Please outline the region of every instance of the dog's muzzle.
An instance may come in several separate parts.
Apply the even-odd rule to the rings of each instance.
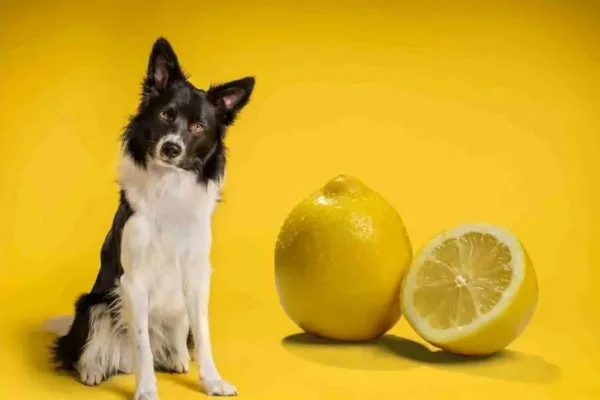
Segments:
[[[162,158],[173,159],[175,159],[181,155],[183,149],[182,148],[178,143],[170,141],[168,141],[163,143],[161,147],[160,152]]]
[[[171,134],[166,136],[159,141],[157,145],[156,152],[156,158],[161,160],[170,164],[177,164],[182,157],[185,150],[184,145],[180,137],[176,135]]]

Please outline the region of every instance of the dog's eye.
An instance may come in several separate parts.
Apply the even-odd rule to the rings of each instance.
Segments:
[[[169,115],[167,111],[164,110],[159,112],[159,117],[164,120],[168,120]]]
[[[199,122],[197,122],[192,125],[191,129],[193,133],[200,133],[204,130],[204,126]]]

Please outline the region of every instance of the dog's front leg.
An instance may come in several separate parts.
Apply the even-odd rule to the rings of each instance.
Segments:
[[[136,388],[134,400],[158,400],[154,370],[153,357],[150,344],[148,320],[148,290],[133,278],[127,275],[123,275],[120,279],[123,296],[123,304],[126,317],[127,325],[130,336],[134,361],[134,371],[136,378]]]
[[[206,393],[210,396],[233,396],[237,395],[237,390],[233,385],[222,379],[216,367],[213,356],[210,335],[208,312],[208,307],[210,287],[211,266],[207,256],[202,260],[189,266],[191,270],[186,281],[186,289],[185,294],[187,307],[190,319],[195,348],[195,357],[199,366],[199,379]]]
[[[124,270],[124,274],[120,277],[120,291],[123,308],[123,314],[127,327],[134,364],[134,373],[136,377],[136,389],[133,400],[158,400],[156,378],[154,372],[154,365],[149,334],[149,282],[147,270],[153,266],[146,262],[153,256],[148,253],[149,234],[147,225],[143,220],[132,217],[126,225],[123,232],[122,251],[121,258]]]

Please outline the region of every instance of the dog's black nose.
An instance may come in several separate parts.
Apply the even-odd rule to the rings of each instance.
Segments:
[[[161,150],[161,154],[169,158],[174,158],[178,157],[181,153],[182,152],[182,148],[179,144],[172,142],[165,142],[162,146]]]

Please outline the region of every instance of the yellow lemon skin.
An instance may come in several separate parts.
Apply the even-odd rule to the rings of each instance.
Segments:
[[[524,263],[523,267],[524,277],[520,285],[512,295],[508,306],[487,322],[471,332],[456,335],[443,341],[434,339],[425,330],[419,329],[414,313],[407,310],[409,301],[404,297],[406,293],[405,286],[406,281],[403,281],[402,290],[402,308],[405,312],[406,319],[414,330],[426,341],[439,348],[462,356],[488,356],[504,349],[522,333],[530,321],[537,306],[539,293],[537,278],[532,261],[524,246],[519,241],[519,247],[513,250],[519,251],[523,257]]]
[[[395,325],[401,315],[399,298],[402,276],[412,259],[412,248],[403,222],[397,211],[378,194],[353,177],[339,176],[329,181],[325,186],[302,201],[293,209],[284,222],[277,239],[274,259],[276,285],[281,305],[287,314],[300,328],[309,333],[331,339],[345,341],[358,341],[372,339],[382,335]]]

